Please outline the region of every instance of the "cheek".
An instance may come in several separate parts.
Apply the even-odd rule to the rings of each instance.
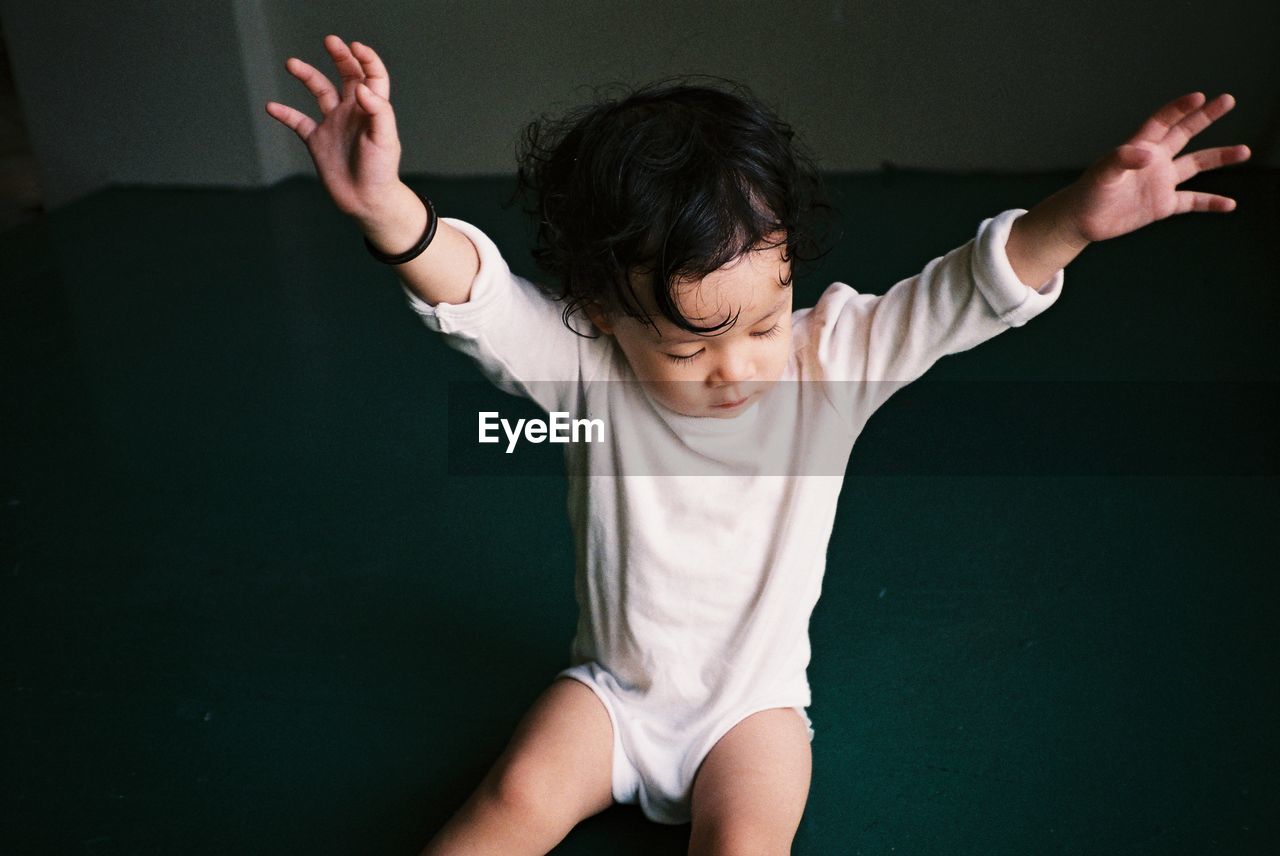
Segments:
[[[631,359],[633,368],[639,369],[638,374],[647,379],[661,380],[678,377],[678,366],[669,362],[663,355],[654,353],[647,350],[642,350],[637,353],[633,352]]]
[[[762,380],[773,382],[777,381],[785,372],[793,350],[793,342],[789,332],[785,335],[777,337],[771,345],[762,370],[765,376]]]
[[[686,367],[672,362],[663,354],[644,347],[638,346],[633,343],[618,341],[619,345],[637,378],[643,381],[665,382],[684,379],[688,376],[681,370],[687,370]]]
[[[678,397],[686,397],[700,393],[702,376],[689,366],[672,363],[659,355],[655,360],[648,376],[653,383],[659,385],[665,390],[666,394]]]
[[[775,339],[776,344],[772,354],[773,359],[778,363],[784,364],[788,361],[790,354],[793,349],[793,343],[790,326],[780,336]]]

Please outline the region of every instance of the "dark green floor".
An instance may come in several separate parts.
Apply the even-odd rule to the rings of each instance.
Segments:
[[[0,369],[3,379],[0,474],[0,601],[4,626],[0,846],[3,854],[414,854],[483,776],[525,709],[566,662],[575,617],[562,477],[449,476],[445,456],[445,384],[480,377],[470,363],[432,337],[314,180],[295,179],[267,192],[116,190],[92,196],[44,221],[0,235]],[[1234,215],[1188,215],[1090,249],[1068,269],[1063,296],[1044,316],[940,364],[878,412],[853,454],[813,629],[814,779],[795,854],[1259,853],[1280,838],[1277,725],[1280,511],[1275,444],[1280,315],[1278,175],[1239,168],[1191,183],[1239,197]],[[798,308],[835,278],[877,293],[973,235],[979,221],[1007,207],[1028,207],[1074,176],[994,177],[892,173],[835,180],[848,234],[821,271],[798,284]],[[486,228],[518,272],[532,275],[522,214],[500,207],[511,187],[506,181],[416,181],[442,212]],[[615,807],[574,829],[556,854],[682,854],[689,828],[652,825],[635,807]]]

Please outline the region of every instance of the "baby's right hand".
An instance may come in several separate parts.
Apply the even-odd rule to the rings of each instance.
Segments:
[[[371,47],[353,41],[350,48],[336,35],[326,35],[324,42],[344,82],[340,96],[326,76],[311,65],[291,56],[286,62],[286,70],[303,82],[314,96],[323,115],[320,125],[296,109],[272,101],[266,104],[268,114],[296,132],[307,147],[323,185],[342,212],[363,221],[373,220],[395,195],[392,191],[400,184],[398,170],[401,152],[393,110],[389,102],[389,79],[385,66]]]

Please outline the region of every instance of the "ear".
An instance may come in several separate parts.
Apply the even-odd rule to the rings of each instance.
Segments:
[[[613,326],[609,318],[607,311],[601,306],[593,301],[589,301],[583,305],[584,311],[593,324],[602,332],[608,335],[613,335]]]

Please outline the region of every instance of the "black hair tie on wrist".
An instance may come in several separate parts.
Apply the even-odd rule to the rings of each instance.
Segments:
[[[376,260],[389,265],[396,265],[403,264],[417,257],[425,250],[432,240],[436,232],[438,220],[435,210],[431,202],[416,191],[413,192],[425,203],[428,214],[428,221],[424,233],[416,245],[405,252],[395,255],[383,252],[374,247],[366,235],[364,241],[367,249]]]

